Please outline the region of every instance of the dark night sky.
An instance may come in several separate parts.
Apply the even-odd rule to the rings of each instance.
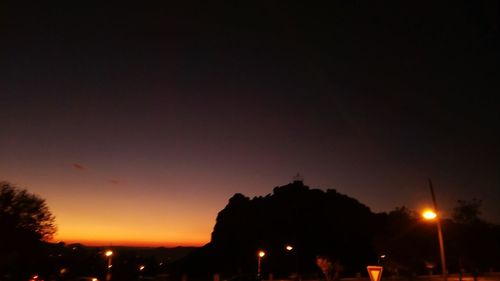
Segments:
[[[190,244],[207,243],[217,213],[235,191],[251,196],[268,194],[274,186],[288,183],[298,171],[305,177],[305,183],[313,187],[334,188],[365,203],[375,211],[388,211],[401,204],[417,210],[431,203],[426,178],[432,178],[445,215],[449,215],[457,199],[482,198],[484,218],[500,223],[500,115],[498,94],[500,90],[500,5],[495,1],[455,1],[448,3],[364,3],[360,1],[333,1],[328,5],[264,1],[241,4],[230,1],[198,5],[173,6],[153,4],[149,6],[47,7],[39,3],[20,7],[0,4],[0,106],[0,177],[45,197],[57,219],[60,239],[82,241]]]

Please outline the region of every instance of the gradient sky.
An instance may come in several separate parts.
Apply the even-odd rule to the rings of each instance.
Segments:
[[[100,244],[173,245],[200,245],[208,242],[218,212],[236,191],[252,197],[270,193],[273,187],[288,183],[300,171],[309,187],[333,188],[355,198],[379,213],[403,205],[417,210],[431,203],[426,179],[432,178],[443,213],[449,216],[457,199],[482,198],[484,218],[500,223],[500,113],[498,100],[500,68],[499,4],[456,1],[449,5],[442,3],[331,3],[327,6],[287,3],[252,2],[249,6],[231,2],[193,6],[162,5],[119,7],[48,7],[38,4],[27,8],[4,5],[0,8],[0,53],[0,178],[44,197],[59,225],[56,240]]]

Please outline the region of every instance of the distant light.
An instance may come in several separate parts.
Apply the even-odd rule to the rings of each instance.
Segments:
[[[139,270],[142,271],[146,268],[144,267],[146,266],[142,265],[140,267],[139,265]]]
[[[437,216],[437,215],[434,211],[430,210],[426,210],[428,211],[425,211],[422,215],[424,219],[428,220],[432,220],[436,218]]]
[[[289,245],[286,245],[285,248],[288,252],[289,251],[293,250],[293,246]]]
[[[386,255],[384,254],[379,257],[381,258],[386,258]]]
[[[98,281],[98,279],[96,278],[92,278],[92,281]]]
[[[258,254],[259,257],[261,258],[265,256],[267,254],[263,251],[259,251]]]
[[[113,255],[113,251],[109,250],[107,252],[106,250],[105,256],[109,257]]]

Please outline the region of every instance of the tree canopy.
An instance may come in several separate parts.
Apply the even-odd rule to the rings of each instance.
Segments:
[[[45,242],[50,240],[56,232],[55,219],[45,202],[45,200],[34,194],[30,193],[25,189],[19,188],[7,182],[0,182],[0,226],[2,239],[0,239],[0,275],[8,279],[5,280],[22,280],[28,278],[30,273],[41,272],[47,268],[48,258],[47,260],[46,246],[50,244]]]
[[[15,237],[20,234],[24,236],[30,236],[38,240],[50,240],[56,232],[55,217],[53,216],[45,202],[45,200],[34,194],[30,193],[25,189],[18,188],[7,182],[0,182],[0,223],[2,231]]]
[[[469,224],[481,221],[480,217],[481,213],[481,207],[482,201],[475,198],[471,200],[457,200],[457,205],[453,210],[452,218],[455,222],[465,224]]]

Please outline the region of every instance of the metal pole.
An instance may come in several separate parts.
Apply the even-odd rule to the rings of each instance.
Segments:
[[[258,258],[258,262],[257,275],[257,280],[260,280],[261,264],[261,258],[259,254]]]
[[[107,265],[108,269],[107,270],[106,281],[110,281],[111,279],[111,275],[112,259],[112,255],[109,255],[108,258],[108,267]]]
[[[429,185],[435,211],[438,215],[436,219],[437,219],[437,227],[440,252],[441,263],[442,275],[444,281],[447,281],[447,271],[446,266],[445,253],[443,237],[441,225],[441,220],[437,205],[433,187],[431,180],[429,178]]]
[[[300,274],[299,271],[299,254],[298,250],[299,249],[295,250],[295,266],[296,280],[301,280]]]

